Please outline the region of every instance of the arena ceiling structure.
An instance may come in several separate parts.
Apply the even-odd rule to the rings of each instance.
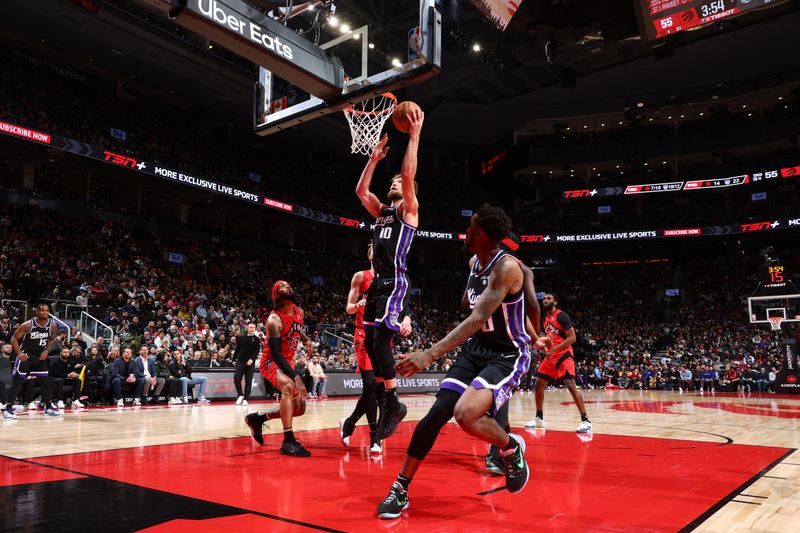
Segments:
[[[443,1],[442,71],[437,78],[406,90],[405,98],[416,100],[427,111],[426,140],[447,145],[482,146],[538,120],[547,120],[598,113],[624,112],[633,103],[644,100],[651,109],[697,96],[698,92],[731,88],[744,71],[753,79],[773,72],[792,79],[799,79],[797,60],[800,47],[793,35],[800,22],[797,2],[783,2],[769,9],[655,41],[641,39],[632,0],[525,2],[504,33],[496,29],[469,1]],[[118,80],[120,84],[175,105],[179,109],[207,114],[209,119],[246,125],[252,112],[252,87],[255,77],[255,66],[172,24],[168,19],[135,0],[55,0],[44,9],[37,3],[5,1],[1,5],[5,37],[10,43],[55,57],[62,63]],[[379,53],[371,57],[388,62],[406,53],[407,43],[397,37],[406,28],[412,28],[418,13],[400,1],[336,0],[336,18],[354,27],[366,23],[378,29],[369,36]],[[337,147],[346,139],[347,126],[341,117],[330,117],[303,128],[297,139]],[[252,0],[253,4],[267,11],[275,2]],[[329,24],[322,29],[330,37],[341,30]],[[454,128],[465,117],[477,127]]]

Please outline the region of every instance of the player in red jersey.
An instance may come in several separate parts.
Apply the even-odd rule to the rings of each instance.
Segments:
[[[346,307],[347,314],[355,314],[355,328],[353,340],[353,347],[357,360],[358,370],[361,374],[363,386],[361,395],[351,415],[340,419],[340,439],[345,446],[349,446],[349,441],[361,416],[366,415],[369,426],[370,436],[370,453],[374,455],[380,455],[382,451],[381,441],[378,435],[377,413],[379,403],[377,398],[378,390],[377,383],[383,379],[376,377],[364,344],[365,337],[364,324],[364,311],[367,293],[374,278],[374,270],[370,264],[370,269],[355,273],[352,279]],[[400,327],[400,334],[404,336],[411,335],[411,323],[410,318],[407,314],[403,317]],[[367,256],[371,264],[372,260],[372,246],[370,243]]]
[[[259,368],[262,375],[282,394],[279,406],[271,411],[250,413],[244,419],[257,443],[263,446],[262,425],[269,420],[280,417],[282,421],[284,438],[280,450],[282,454],[300,457],[307,457],[311,454],[295,439],[292,429],[293,418],[304,415],[306,390],[301,378],[294,370],[294,360],[298,339],[306,344],[307,353],[312,353],[310,340],[303,331],[304,315],[302,309],[294,304],[295,294],[288,282],[280,280],[273,285],[271,293],[274,306],[267,320],[268,343],[262,354]]]
[[[544,333],[551,339],[552,343],[548,348],[545,356],[537,371],[537,379],[535,388],[536,418],[525,424],[525,428],[541,428],[545,426],[543,415],[544,390],[547,383],[552,383],[560,378],[570,392],[576,404],[581,416],[581,423],[576,431],[580,433],[591,433],[593,429],[590,421],[587,416],[582,396],[575,386],[575,368],[572,345],[576,339],[576,334],[570,317],[564,312],[557,308],[558,298],[554,294],[546,293],[542,301],[542,306],[546,314],[544,322]]]

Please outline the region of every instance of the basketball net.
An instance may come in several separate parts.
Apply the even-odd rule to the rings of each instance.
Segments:
[[[780,316],[771,316],[773,317],[768,317],[768,318],[772,331],[776,331],[781,330],[781,324],[784,319]]]
[[[354,104],[343,110],[348,122],[352,137],[351,152],[369,156],[379,141],[383,126],[394,111],[397,105],[397,98],[392,93],[385,93]]]

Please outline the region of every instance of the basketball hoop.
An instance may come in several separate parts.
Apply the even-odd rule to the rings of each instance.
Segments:
[[[781,324],[784,319],[782,316],[770,316],[772,317],[768,317],[768,318],[772,331],[776,331],[781,330]]]
[[[369,156],[379,142],[382,129],[386,121],[392,114],[397,106],[397,98],[391,93],[384,93],[354,104],[343,110],[348,122],[352,136],[351,152]]]

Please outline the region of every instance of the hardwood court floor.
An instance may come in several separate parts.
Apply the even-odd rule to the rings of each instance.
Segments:
[[[567,392],[556,391],[545,394],[546,430],[524,430],[521,425],[534,414],[533,396],[517,394],[511,404],[511,425],[526,439],[532,476],[524,492],[513,496],[504,490],[504,478],[485,475],[482,467],[486,446],[465,434],[454,424],[448,424],[410,487],[411,506],[398,521],[378,521],[374,511],[397,473],[415,424],[433,400],[430,396],[404,397],[410,414],[377,460],[366,455],[366,428],[358,428],[347,451],[338,440],[338,419],[352,410],[354,398],[309,403],[308,414],[295,422],[296,432],[312,453],[311,459],[288,458],[278,454],[280,423],[273,423],[261,448],[252,441],[241,419],[248,409],[227,403],[199,406],[91,409],[68,413],[61,419],[22,414],[17,421],[0,421],[0,530],[197,531],[515,531],[544,530],[597,531],[800,531],[800,398],[769,395],[706,395],[628,391],[586,391],[587,408],[596,430],[590,439],[573,433],[580,420]],[[249,411],[265,405],[251,403]]]

